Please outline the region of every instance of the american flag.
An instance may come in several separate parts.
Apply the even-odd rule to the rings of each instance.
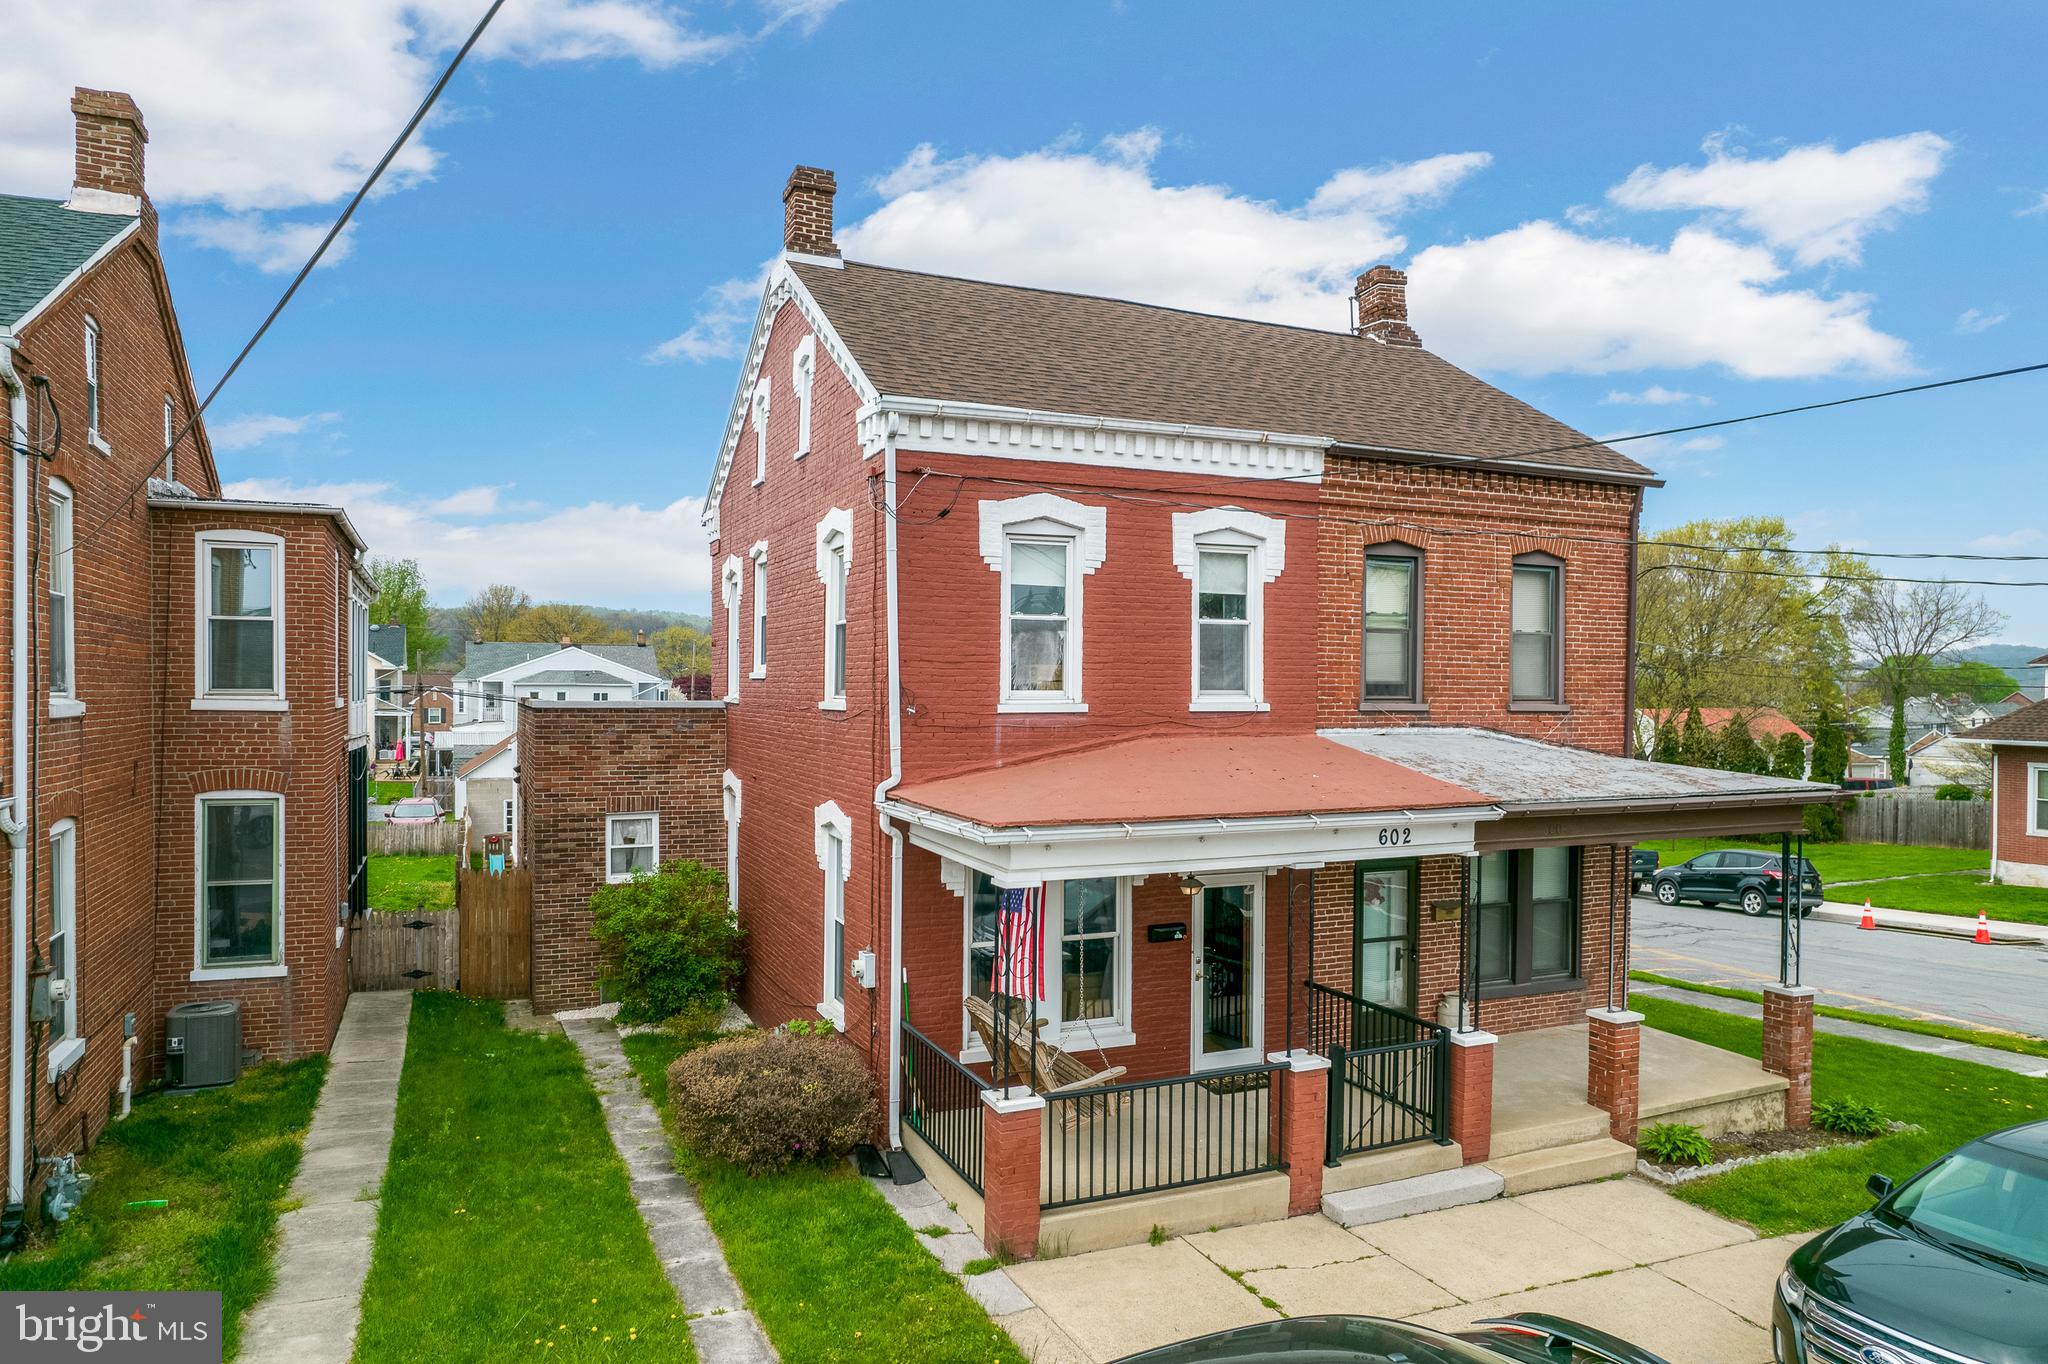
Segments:
[[[1044,903],[1043,885],[1024,888],[1006,888],[1001,893],[998,916],[998,951],[991,982],[994,991],[1016,998],[1045,1000],[1045,988],[1040,963],[1041,928]]]

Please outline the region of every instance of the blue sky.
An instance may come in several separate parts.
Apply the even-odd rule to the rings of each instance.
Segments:
[[[1349,275],[1381,259],[1411,268],[1414,319],[1425,343],[1584,430],[1605,436],[2048,358],[2048,110],[2037,72],[2048,18],[2018,2],[1928,12],[1904,5],[1240,6],[1175,3],[980,5],[772,0],[676,7],[644,0],[510,0],[492,39],[453,84],[418,147],[209,414],[226,477],[269,492],[345,498],[380,552],[417,555],[445,601],[501,578],[542,596],[704,610],[708,575],[696,513],[730,400],[757,273],[779,245],[781,183],[799,160],[838,172],[841,235],[853,257],[1342,327]],[[453,0],[322,7],[36,0],[0,58],[0,186],[61,195],[68,178],[70,84],[131,89],[149,117],[151,178],[185,336],[199,376],[218,375],[367,162],[402,121],[478,6]],[[1670,483],[1649,499],[1652,529],[1698,517],[1780,513],[1813,545],[2048,554],[2042,375],[1635,447]],[[2048,644],[2048,588],[1992,590],[2011,639]],[[2048,578],[2048,565],[2006,564],[1966,575]]]

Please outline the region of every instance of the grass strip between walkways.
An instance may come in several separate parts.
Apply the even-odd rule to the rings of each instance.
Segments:
[[[1978,1029],[1932,1021],[1816,1004],[1816,1015],[2026,1055],[2048,1058],[2048,1041],[2020,1034]],[[1697,993],[1761,1004],[1764,998],[1760,992],[1736,987],[1701,983],[1645,971],[1630,971],[1629,978],[1633,981],[1663,986]]]
[[[678,1168],[696,1184],[708,1221],[723,1243],[730,1268],[783,1360],[820,1364],[874,1364],[899,1360],[1023,1362],[1008,1336],[920,1244],[893,1208],[845,1163],[804,1166],[755,1178],[721,1162],[700,1159],[678,1146]],[[666,1068],[685,1048],[680,1040],[665,1032],[624,1037],[623,1046],[651,1101],[668,1117]]]
[[[2048,1117],[2048,1080],[2029,1078],[1968,1062],[1828,1033],[1817,1033],[1814,1040],[1814,1099],[1852,1098],[1877,1104],[1888,1118],[1916,1125],[1919,1130],[1895,1133],[1861,1146],[1823,1150],[1797,1159],[1760,1162],[1678,1186],[1673,1195],[1713,1212],[1747,1222],[1766,1235],[1824,1228],[1869,1207],[1871,1200],[1863,1185],[1873,1171],[1901,1181],[1955,1146],[1998,1129]],[[1645,1014],[1648,1025],[1756,1059],[1761,1055],[1761,1022],[1667,999],[1637,994],[1630,997],[1630,1007]]]
[[[23,1252],[0,1266],[0,1289],[11,1291],[87,1291],[218,1290],[222,1293],[224,1357],[232,1360],[239,1346],[243,1316],[272,1283],[275,1228],[300,1160],[302,1142],[327,1067],[324,1056],[288,1064],[259,1066],[228,1087],[185,1093],[160,1092],[138,1099],[128,1120],[112,1122],[82,1166],[95,1180],[83,1204],[63,1226],[48,1229]],[[43,1109],[45,1149],[56,1147],[69,1113]],[[74,1102],[97,1102],[97,1096],[78,1095]]]
[[[666,1361],[694,1359],[684,1312],[662,1271],[577,1050],[565,1037],[507,1030],[498,1003],[424,991],[416,994],[391,1151],[354,1359],[360,1364],[531,1359],[585,1361],[639,1358]]]
[[[455,855],[378,855],[367,858],[368,898],[372,910],[397,912],[446,910],[455,907]]]

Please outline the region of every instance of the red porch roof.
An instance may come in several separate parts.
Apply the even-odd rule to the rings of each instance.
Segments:
[[[1346,814],[1490,806],[1492,798],[1314,735],[1251,736],[1221,734],[1147,736],[899,787],[893,798],[989,827],[1083,825]]]

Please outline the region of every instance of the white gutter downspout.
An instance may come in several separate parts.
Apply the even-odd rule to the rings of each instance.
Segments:
[[[9,1052],[6,1206],[17,1207],[24,1201],[26,1187],[27,1005],[28,928],[27,921],[27,829],[35,814],[27,796],[28,624],[28,504],[32,495],[27,432],[28,400],[26,385],[12,366],[18,340],[11,331],[0,331],[0,381],[9,391],[9,435],[12,458],[11,562],[12,566],[11,618],[10,769],[4,815],[0,813],[0,828],[10,841]]]
[[[887,416],[884,455],[884,554],[889,763],[888,775],[875,789],[878,824],[891,843],[890,863],[889,1028],[888,1139],[892,1149],[901,1148],[900,1120],[902,1076],[901,1039],[905,977],[902,965],[902,917],[903,835],[884,810],[888,796],[901,779],[901,705],[896,502],[897,479],[896,446],[900,418],[892,413]]]

